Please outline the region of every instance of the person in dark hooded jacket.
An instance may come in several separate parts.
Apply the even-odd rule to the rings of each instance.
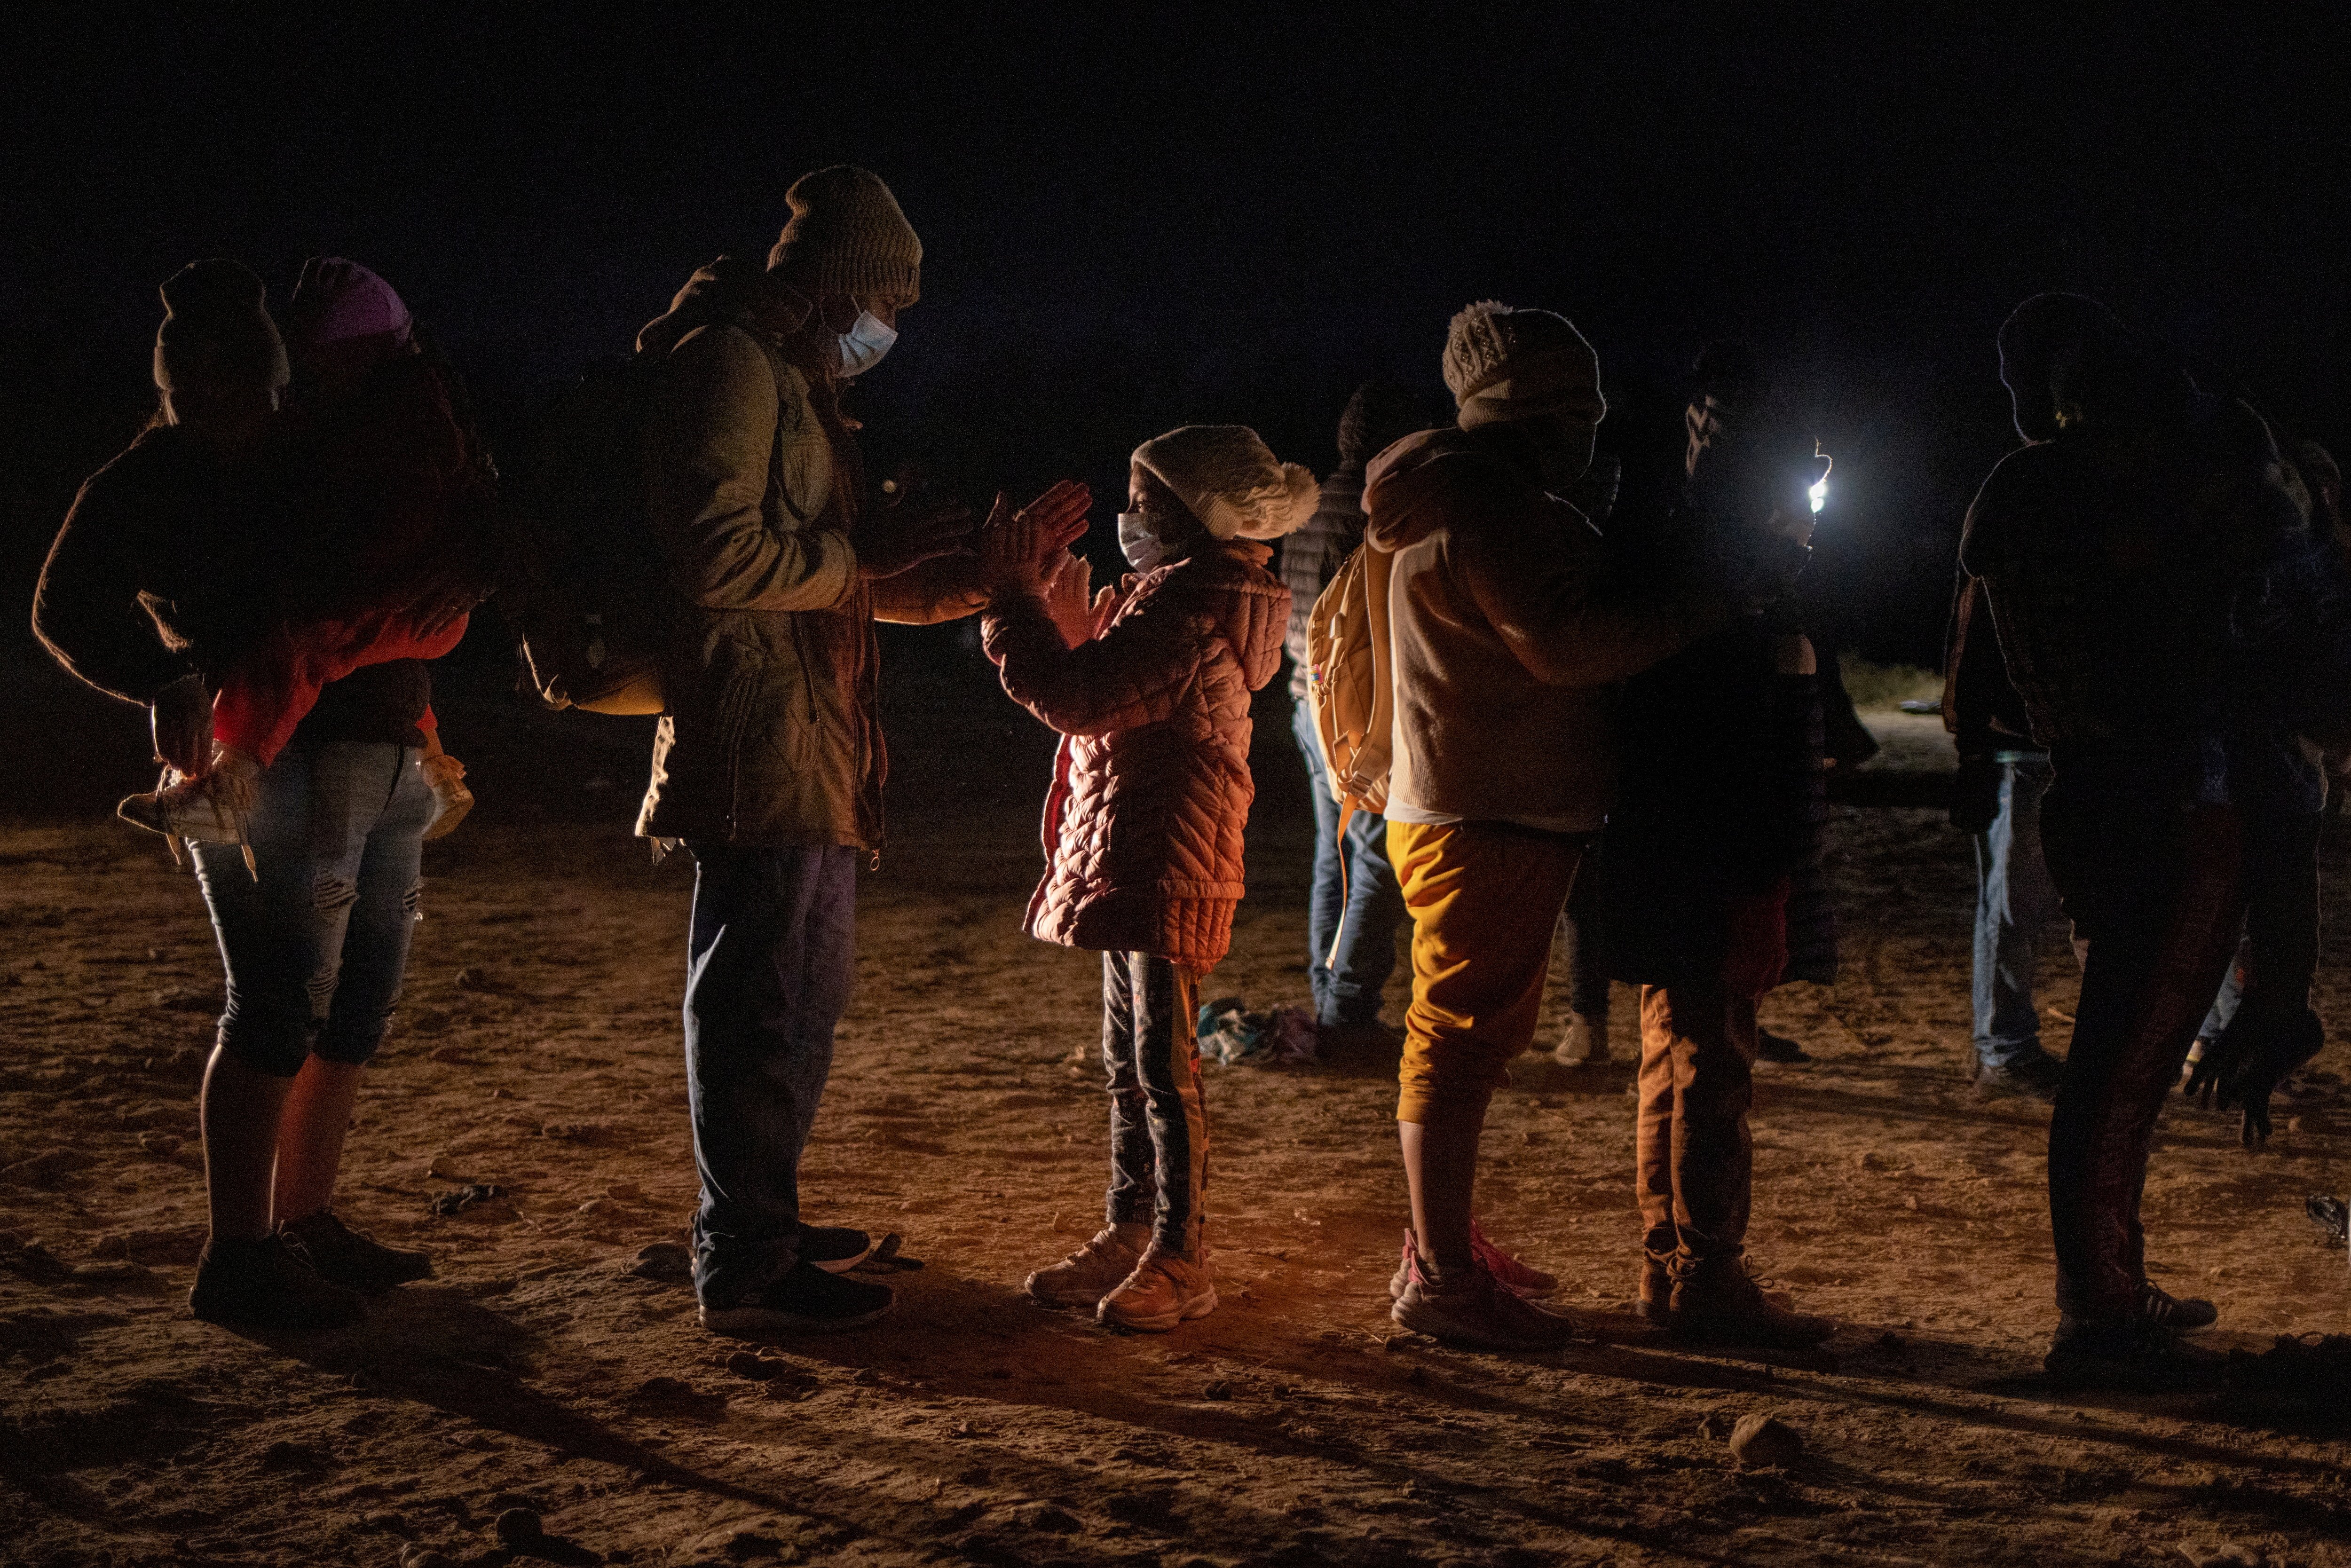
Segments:
[[[2019,307],[2000,331],[2001,370],[2026,445],[2001,461],[1969,509],[1960,561],[1986,593],[2004,666],[2053,772],[2041,822],[2048,868],[2085,955],[2082,999],[2050,1126],[2049,1168],[2060,1321],[2045,1364],[2064,1381],[2119,1386],[2197,1386],[2217,1376],[2217,1358],[2184,1344],[2177,1332],[2213,1321],[2211,1303],[2175,1299],[2147,1278],[2138,1210],[2156,1120],[2236,946],[2245,906],[2243,802],[2209,789],[2207,740],[2231,697],[2231,598],[2293,517],[2266,427],[2244,404],[2200,395],[2178,362],[2085,298],[2043,294]]]
[[[1291,667],[1292,727],[1308,770],[1316,829],[1308,927],[1310,978],[1318,1028],[1326,1051],[1339,1051],[1385,1033],[1380,1024],[1381,993],[1395,967],[1395,936],[1405,910],[1385,848],[1385,819],[1377,812],[1357,811],[1340,840],[1341,810],[1329,787],[1311,704],[1306,632],[1314,604],[1345,560],[1361,545],[1364,523],[1362,498],[1365,466],[1384,447],[1426,424],[1420,400],[1407,390],[1374,381],[1358,387],[1343,413],[1338,431],[1339,466],[1322,484],[1318,507],[1305,524],[1281,543],[1281,576],[1292,597],[1285,643]]]

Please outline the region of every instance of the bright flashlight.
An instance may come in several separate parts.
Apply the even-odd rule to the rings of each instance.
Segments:
[[[1823,510],[1828,490],[1828,481],[1834,466],[1834,460],[1824,451],[1816,438],[1814,456],[1829,464],[1818,479],[1807,488],[1811,512],[1816,516]]]

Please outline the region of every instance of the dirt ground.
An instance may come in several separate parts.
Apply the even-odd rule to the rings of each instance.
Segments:
[[[444,721],[484,800],[473,822],[433,849],[406,1007],[358,1112],[342,1200],[352,1221],[435,1256],[438,1277],[393,1293],[351,1330],[269,1341],[192,1322],[183,1301],[203,1228],[192,1095],[221,981],[194,883],[103,808],[141,779],[132,726],[22,660],[3,671],[9,732],[48,738],[70,766],[19,754],[0,831],[0,1563],[394,1564],[412,1543],[466,1563],[506,1562],[493,1521],[528,1506],[545,1527],[521,1557],[562,1563],[2160,1563],[2241,1547],[2231,1562],[2351,1563],[2343,1428],[2202,1400],[2060,1396],[2038,1380],[2051,1314],[2040,1109],[1965,1087],[1970,852],[1929,807],[1845,805],[1834,831],[1846,947],[1841,982],[1777,993],[1765,1017],[1814,1059],[1761,1070],[1757,1268],[1842,1326],[1823,1354],[1700,1354],[1651,1341],[1627,1310],[1636,1259],[1626,1071],[1532,1073],[1494,1106],[1481,1199],[1489,1229],[1562,1280],[1601,1337],[1549,1356],[1459,1354],[1393,1327],[1384,1291],[1405,1217],[1387,1076],[1375,1068],[1209,1068],[1219,1312],[1171,1335],[1124,1337],[1024,1301],[1019,1280],[1092,1232],[1102,1196],[1105,1115],[1092,1072],[1070,1060],[1096,1039],[1097,960],[1021,936],[1049,743],[982,682],[949,634],[893,644],[893,838],[862,891],[859,988],[804,1180],[815,1218],[904,1236],[900,1310],[869,1331],[756,1351],[702,1333],[684,1281],[638,1271],[641,1249],[678,1239],[695,1192],[678,1051],[687,860],[655,867],[626,831],[643,770],[640,726],[526,712],[485,674],[444,683]],[[2346,1261],[2302,1216],[2305,1195],[2351,1188],[2351,1107],[2334,1079],[2290,1108],[2265,1153],[2238,1148],[2232,1118],[2172,1110],[2146,1199],[2159,1280],[2220,1301],[2225,1345],[2345,1325]],[[1259,805],[1235,954],[1207,988],[1263,1007],[1302,1000],[1306,801],[1276,692],[1259,710]],[[1741,1473],[1707,1417],[1775,1411],[1806,1443],[1796,1465]],[[1917,799],[1940,743],[1935,721],[1876,715],[1893,749],[1875,799]],[[2061,1050],[2075,982],[2054,932],[2044,1001]],[[2326,967],[2321,1010],[2351,1019],[2351,967]],[[427,1204],[470,1181],[506,1197],[441,1218]],[[1629,1055],[1633,1018],[1620,990],[1614,1041]]]

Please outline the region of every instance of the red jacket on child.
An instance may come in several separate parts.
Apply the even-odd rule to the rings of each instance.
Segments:
[[[1243,833],[1254,790],[1248,758],[1251,736],[1250,696],[1279,671],[1290,591],[1266,570],[1271,549],[1251,540],[1209,542],[1189,558],[1130,579],[1110,621],[1091,641],[1071,649],[1038,599],[1019,598],[992,608],[984,624],[984,644],[1009,695],[1062,735],[1041,835],[1050,864],[1029,904],[1025,929],[1040,939],[1081,948],[1154,953],[1194,972],[1208,970],[1228,952],[1234,905],[1244,894]]]

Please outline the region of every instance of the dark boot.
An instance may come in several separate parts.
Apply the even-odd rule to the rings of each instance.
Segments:
[[[1677,1248],[1677,1237],[1673,1228],[1647,1230],[1643,1240],[1643,1260],[1636,1299],[1639,1316],[1653,1323],[1662,1325],[1667,1323],[1673,1288],[1672,1265]]]
[[[1742,1258],[1736,1255],[1702,1261],[1677,1255],[1673,1267],[1674,1283],[1667,1312],[1667,1327],[1674,1337],[1690,1342],[1762,1348],[1802,1348],[1817,1344],[1831,1335],[1835,1326],[1830,1320],[1797,1313],[1771,1302],[1748,1273]]]
[[[365,1233],[351,1230],[329,1209],[281,1224],[280,1236],[319,1276],[334,1283],[366,1295],[379,1294],[402,1283],[430,1277],[434,1270],[428,1254],[387,1247]]]
[[[356,1292],[323,1279],[278,1236],[275,1234],[258,1240],[209,1239],[199,1260],[194,1285],[189,1295],[190,1311],[199,1320],[279,1332],[336,1327],[352,1322],[366,1314],[364,1300]]]

